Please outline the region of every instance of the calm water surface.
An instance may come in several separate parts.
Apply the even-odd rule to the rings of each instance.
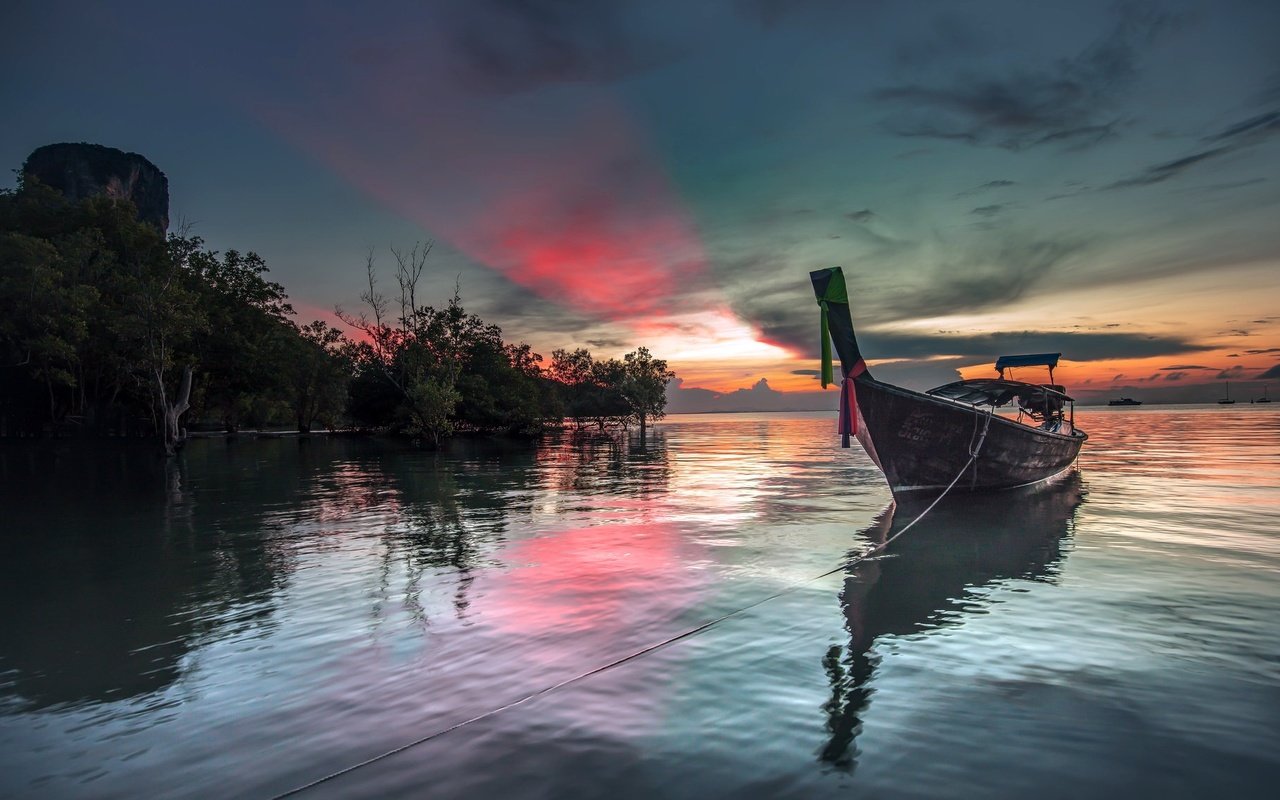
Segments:
[[[22,797],[274,796],[507,704],[799,584],[799,588],[662,649],[479,720],[302,793],[301,797],[675,797],[1273,796],[1280,755],[1280,408],[1078,409],[1090,436],[1076,474],[1045,491],[945,503],[891,547],[892,555],[811,580],[914,518],[914,509],[894,508],[878,473],[860,450],[840,450],[827,415],[712,415],[669,418],[648,442],[556,439],[537,446],[460,442],[439,455],[362,439],[197,440],[169,467],[140,454],[0,450],[0,795]]]

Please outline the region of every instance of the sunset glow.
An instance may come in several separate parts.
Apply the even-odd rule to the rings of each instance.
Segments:
[[[644,323],[637,326],[638,333],[653,343],[650,347],[662,353],[670,360],[677,363],[709,366],[724,362],[744,362],[757,364],[794,358],[793,354],[780,346],[760,340],[760,333],[725,309],[675,316],[665,320]]]
[[[345,10],[276,19],[296,40],[296,53],[282,60],[262,35],[210,21],[172,32],[166,70],[187,94],[218,99],[272,158],[249,166],[207,146],[196,168],[140,138],[193,192],[175,195],[175,217],[227,220],[250,232],[235,244],[262,251],[300,309],[357,308],[365,259],[372,249],[385,282],[391,247],[435,240],[427,274],[436,305],[459,283],[466,306],[541,353],[580,346],[611,358],[643,345],[677,369],[681,390],[750,391],[794,407],[823,407],[816,393],[817,313],[805,276],[813,268],[845,266],[867,358],[915,389],[978,373],[1003,352],[1060,350],[1069,361],[1059,376],[1095,400],[1141,387],[1154,402],[1213,401],[1220,380],[1240,381],[1259,393],[1280,367],[1280,236],[1274,223],[1279,117],[1269,45],[1238,45],[1273,22],[1242,23],[1245,12],[1189,17],[1126,5],[1070,12],[1010,6],[989,26],[893,9],[869,26],[845,17],[827,26],[803,8],[752,12],[731,3],[674,26],[661,12],[625,7],[531,13],[479,1],[423,9],[414,25],[395,23],[396,13]],[[289,196],[243,192],[244,169],[265,180],[306,185]],[[228,42],[236,43],[241,57],[224,64]]]

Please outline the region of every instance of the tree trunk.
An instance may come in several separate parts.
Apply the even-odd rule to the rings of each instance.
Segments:
[[[56,408],[56,401],[51,379],[48,374],[48,369],[46,365],[46,382],[49,404],[49,417],[51,426],[56,426],[57,419]]]
[[[175,455],[185,438],[184,433],[180,427],[179,420],[182,414],[188,410],[192,383],[193,369],[189,365],[184,367],[179,390],[174,403],[168,404],[161,386],[161,399],[164,406],[162,410],[164,419],[164,451],[167,456]]]
[[[297,399],[294,407],[297,425],[297,429],[299,433],[310,433],[316,414],[314,408],[315,404],[310,396],[305,396]]]
[[[645,413],[639,414],[640,436],[640,441],[644,442],[646,438],[646,426],[647,418]]]

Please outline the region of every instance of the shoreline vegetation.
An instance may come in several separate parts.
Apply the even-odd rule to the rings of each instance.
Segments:
[[[320,320],[299,323],[283,286],[266,278],[267,265],[255,252],[214,251],[185,229],[167,234],[154,223],[141,221],[132,201],[99,195],[72,200],[24,172],[17,189],[0,191],[0,343],[0,439],[77,438],[154,439],[168,456],[176,452],[190,433],[288,427],[302,434],[318,429],[394,434],[431,447],[456,434],[492,434],[531,437],[551,428],[614,433],[636,426],[643,438],[650,421],[664,417],[666,385],[675,375],[642,346],[620,358],[598,359],[585,349],[554,350],[548,363],[526,343],[505,342],[500,327],[464,310],[459,287],[441,308],[421,303],[417,289],[431,249],[430,242],[405,252],[394,249],[396,293],[390,300],[379,288],[372,254],[366,266],[365,310],[338,313],[351,335]]]

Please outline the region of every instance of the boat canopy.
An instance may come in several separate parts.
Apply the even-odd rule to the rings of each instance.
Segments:
[[[999,407],[1006,405],[1020,396],[1027,398],[1045,395],[1069,401],[1073,399],[1057,389],[1046,386],[1002,379],[970,379],[947,384],[928,390],[927,394],[973,405],[988,405]]]
[[[995,365],[996,371],[1002,371],[1006,368],[1012,367],[1035,366],[1046,366],[1051,369],[1057,366],[1061,353],[1048,353],[1043,354],[1006,355],[999,357]]]

